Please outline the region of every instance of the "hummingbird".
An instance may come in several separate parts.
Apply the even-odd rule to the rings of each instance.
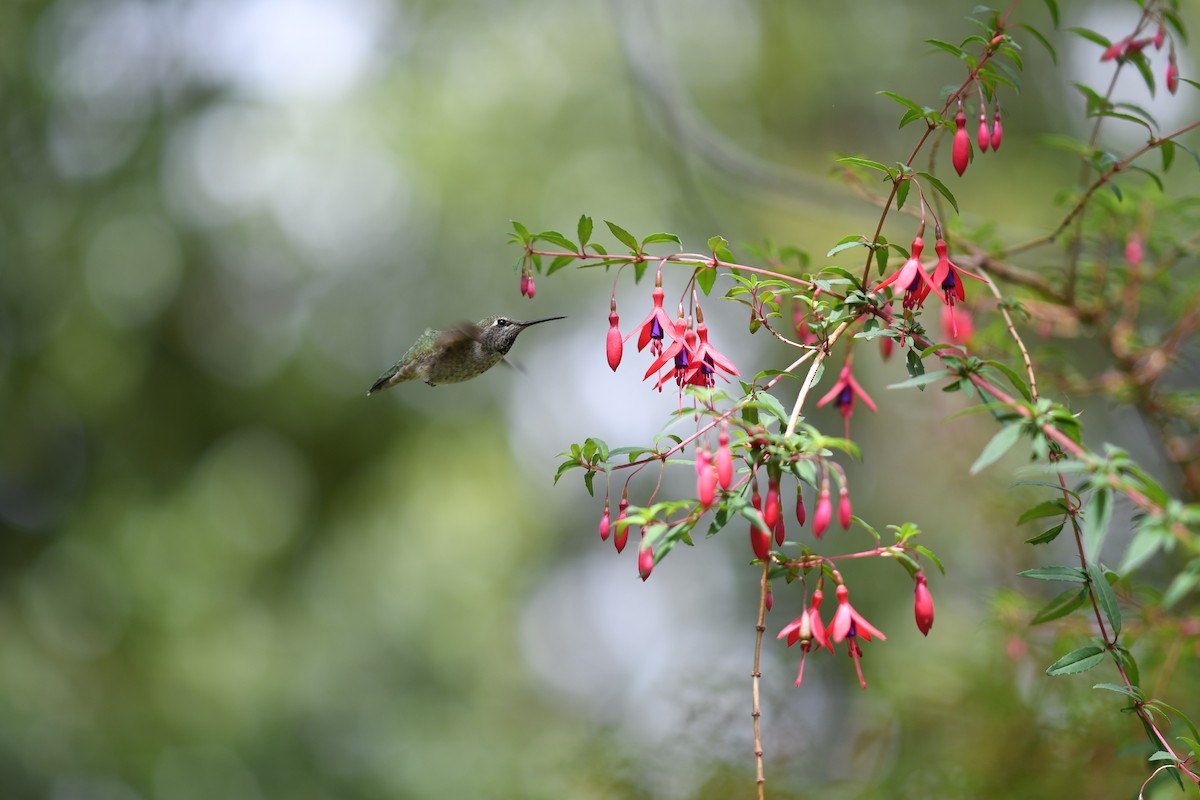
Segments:
[[[533,325],[566,318],[559,316],[527,321],[516,321],[504,316],[491,316],[474,323],[464,323],[447,330],[427,329],[394,366],[380,376],[367,392],[368,396],[399,383],[419,378],[431,386],[467,381],[481,374],[505,358],[521,331]]]

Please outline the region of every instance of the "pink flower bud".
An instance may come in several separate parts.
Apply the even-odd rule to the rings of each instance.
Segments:
[[[697,481],[697,496],[702,508],[708,508],[714,502],[717,479],[716,473],[712,466],[711,455],[707,449],[698,447],[696,457]]]
[[[922,633],[927,636],[934,622],[934,606],[932,598],[927,586],[927,582],[923,573],[918,573],[916,580],[914,602],[914,613],[917,626]]]
[[[829,489],[825,486],[820,493],[818,503],[814,515],[813,533],[816,537],[820,538],[828,527],[832,516],[832,508]]]
[[[1108,61],[1123,55],[1129,44],[1129,39],[1125,38],[1114,43],[1104,51],[1100,59],[1101,62]]]
[[[1160,24],[1157,29],[1153,41],[1154,45],[1156,49],[1161,49],[1165,40],[1166,31],[1164,26]]]
[[[970,156],[970,140],[965,128],[966,118],[961,108],[955,118],[956,131],[954,135],[952,149],[952,161],[954,168],[959,176],[963,175],[968,165]]]
[[[607,334],[606,343],[606,352],[608,364],[612,370],[616,371],[622,359],[623,347],[623,340],[618,326],[619,318],[615,308],[615,300],[614,307],[609,316],[610,327]]]
[[[773,529],[776,546],[782,546],[786,539],[786,534],[784,521],[782,515],[777,521]]]
[[[998,151],[1002,141],[1003,133],[1000,114],[998,109],[994,112],[990,143],[993,151]]]
[[[531,299],[535,298],[536,288],[533,276],[529,274],[528,279],[526,295]]]
[[[1144,256],[1144,250],[1141,237],[1138,233],[1131,233],[1126,240],[1124,252],[1125,259],[1129,265],[1137,267],[1142,264]]]
[[[852,508],[848,490],[843,487],[840,491],[838,514],[839,523],[844,530],[848,530],[852,520]]]
[[[990,133],[986,118],[986,114],[981,111],[978,131],[977,136],[977,143],[981,153],[986,152],[990,144]]]
[[[653,570],[655,563],[654,553],[651,547],[643,545],[639,550],[638,563],[638,569],[639,575],[643,581],[647,580]]]
[[[529,293],[530,276],[526,273],[522,272],[520,279],[520,292],[523,296],[527,296]]]
[[[881,354],[884,361],[889,360],[893,353],[895,343],[893,339],[885,336],[880,338],[881,348]]]
[[[769,486],[763,510],[763,517],[768,529],[774,530],[781,517],[780,508],[779,485],[778,478],[769,480]]]
[[[613,537],[615,548],[618,553],[622,552],[626,545],[628,537],[628,526],[622,526],[618,525]],[[619,507],[619,513],[616,522],[621,523],[627,516],[626,512],[628,505],[628,501],[622,497]]]
[[[806,511],[801,488],[798,484],[797,488],[796,503],[796,516],[799,524],[803,526],[806,520]]]
[[[752,548],[756,558],[762,561],[766,561],[769,557],[771,541],[771,533],[756,524],[751,523],[749,532]]]
[[[764,600],[765,610],[769,612],[773,609],[773,593],[769,586],[768,587]]]
[[[732,455],[729,446],[729,437],[727,431],[722,430],[718,438],[719,445],[715,460],[718,485],[723,489],[728,489],[732,483],[733,469]]]
[[[1175,94],[1178,88],[1179,82],[1179,74],[1177,64],[1173,52],[1166,73],[1165,83],[1170,93]]]
[[[610,511],[608,506],[606,503],[599,525],[599,531],[600,537],[603,541],[607,540],[610,534]]]

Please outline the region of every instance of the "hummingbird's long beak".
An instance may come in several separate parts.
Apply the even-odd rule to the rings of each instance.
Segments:
[[[542,323],[544,322],[565,319],[565,316],[556,316],[529,321],[515,323],[520,326],[522,329],[533,325]]]

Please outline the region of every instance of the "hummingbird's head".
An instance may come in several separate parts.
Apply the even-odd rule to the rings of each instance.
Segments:
[[[544,322],[566,318],[561,316],[540,319],[529,321],[516,321],[504,316],[487,317],[479,323],[479,337],[481,342],[491,349],[502,354],[507,354],[521,331],[530,326]]]

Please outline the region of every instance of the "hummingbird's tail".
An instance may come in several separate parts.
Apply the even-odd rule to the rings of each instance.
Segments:
[[[401,374],[400,365],[397,365],[379,377],[371,387],[367,390],[367,397],[371,395],[398,383],[413,379],[414,375],[408,374]]]

